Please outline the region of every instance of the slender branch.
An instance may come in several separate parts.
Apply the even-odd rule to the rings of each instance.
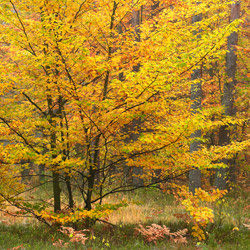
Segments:
[[[209,54],[210,52],[211,54],[211,51],[215,49],[218,44],[216,43],[214,44],[213,45],[210,50],[207,51],[197,62],[192,65],[187,69],[180,73],[180,77],[181,76],[192,69],[193,68],[202,62]],[[229,29],[231,25],[232,24],[230,24],[226,31],[222,34],[222,36],[219,40],[218,42],[220,42],[225,36]]]
[[[158,148],[152,149],[153,150],[148,150],[140,152],[133,153],[127,156],[128,157],[123,157],[113,162],[112,162],[106,166],[101,169],[97,170],[99,171],[103,171],[102,170],[109,168],[114,165],[118,163],[122,162],[128,159],[132,159],[138,157],[142,155],[144,155],[156,152],[161,150],[177,142],[183,134],[185,130],[181,133],[180,133],[178,137],[173,141]]]
[[[51,175],[41,174],[25,174],[25,177],[36,177],[38,176],[41,177],[39,176],[51,178],[53,177]],[[19,176],[13,176],[10,178],[20,178],[24,176],[21,175],[17,175]]]
[[[83,6],[87,0],[84,0],[80,5],[78,10],[75,15],[73,19],[73,23],[74,23],[80,14],[81,11]]]
[[[66,59],[64,58],[59,46],[58,41],[56,41],[57,46],[56,47],[57,50],[59,55],[60,56],[62,61],[64,65],[64,68],[68,77],[68,79],[71,80],[69,81],[73,83],[75,90],[75,91],[77,90],[75,82],[72,76],[71,75],[66,63]]]
[[[136,99],[137,99],[141,96],[142,96],[145,91],[154,83],[155,83],[155,82],[157,79],[159,75],[159,71],[157,71],[157,73],[153,80],[148,84],[149,85],[145,87],[141,93],[137,95]]]
[[[35,149],[33,145],[31,145],[23,135],[19,132],[10,126],[9,122],[4,118],[0,117],[0,121],[1,119],[4,123],[5,124],[9,127],[8,128],[21,138],[27,146],[31,148],[35,153],[40,154],[40,152]]]
[[[33,217],[34,217],[38,220],[50,227],[53,227],[43,218],[42,217],[42,216],[37,215],[33,210],[21,205],[21,203],[16,202],[11,199],[0,193],[0,196],[5,200],[11,205],[16,207],[17,208],[25,211],[33,215]]]
[[[23,31],[29,46],[33,54],[33,55],[37,55],[36,54],[29,40],[28,35],[27,33],[24,25],[16,8],[14,2],[13,4],[12,0],[10,0],[10,2],[13,8],[14,12],[15,12],[20,24],[22,27],[22,31]]]
[[[107,140],[105,135],[103,131],[101,131],[101,129],[99,127],[91,117],[87,114],[85,110],[84,111],[80,105],[78,105],[80,109],[84,114],[97,129],[103,137],[106,141]]]
[[[26,93],[22,92],[22,93],[32,105],[34,105],[43,115],[44,116],[46,117],[47,116],[46,112],[45,112],[33,101],[31,99]]]
[[[140,106],[146,103],[147,102],[153,97],[159,93],[159,91],[155,92],[157,93],[154,93],[150,96],[144,101],[137,104],[131,106],[123,110],[121,113],[122,114],[130,110]],[[106,132],[106,131],[115,121],[118,122],[120,118],[121,120],[121,115],[116,119],[114,119],[109,122],[106,126],[103,131],[103,133]],[[126,102],[123,103],[113,108],[112,111],[116,109],[118,109],[122,107],[128,103]]]
[[[110,38],[114,37],[113,36],[113,31],[115,16],[116,10],[118,5],[117,5],[116,1],[113,1],[113,11],[111,16],[110,27]],[[110,72],[111,71],[107,70],[105,79],[104,84],[103,96],[103,100],[105,100],[107,96],[108,86],[110,74]],[[108,59],[106,60],[110,61],[112,53],[112,46],[109,45],[108,50]]]
[[[51,181],[47,181],[42,183],[41,183],[28,189],[21,191],[23,192],[18,192],[18,193],[10,197],[9,199],[11,199],[11,200],[16,197],[22,194],[30,191],[35,189],[36,188],[37,188],[44,185],[44,184],[51,183]]]
[[[170,175],[161,180],[156,181],[148,184],[147,185],[143,185],[135,187],[132,185],[128,185],[120,186],[106,193],[101,197],[99,197],[92,201],[92,203],[94,203],[107,196],[111,194],[123,192],[128,192],[136,190],[142,188],[149,188],[157,184],[159,184],[163,182],[169,181],[169,180],[177,178],[186,174],[192,170],[187,170],[189,171],[185,171],[177,175]]]
[[[101,219],[97,219],[97,221],[104,223],[105,223],[114,227],[117,228],[118,226],[107,221]]]

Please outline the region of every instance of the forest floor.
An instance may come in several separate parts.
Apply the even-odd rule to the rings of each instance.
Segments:
[[[243,250],[250,249],[250,230],[245,227],[243,223],[250,224],[250,200],[249,191],[245,189],[239,189],[230,193],[223,199],[223,203],[214,206],[215,222],[208,225],[206,229],[207,233],[207,239],[200,243],[191,236],[191,231],[192,225],[184,221],[175,214],[184,213],[183,207],[176,201],[173,196],[163,193],[155,188],[144,190],[138,190],[132,193],[112,198],[111,202],[120,199],[126,199],[129,205],[118,210],[112,213],[108,218],[104,218],[111,224],[103,223],[96,223],[85,245],[78,243],[71,243],[66,247],[53,246],[61,240],[63,246],[70,239],[58,231],[50,228],[37,222],[32,219],[25,218],[7,217],[3,214],[0,214],[0,250],[50,250],[55,249],[90,250],[104,250],[108,249],[115,250],[129,249],[133,250],[163,250],[167,249],[182,250],[228,250]],[[179,243],[175,243],[168,238],[160,240],[155,243],[146,241],[136,229],[141,224],[145,226],[153,224],[166,225],[173,232],[186,228],[188,229],[187,244]]]

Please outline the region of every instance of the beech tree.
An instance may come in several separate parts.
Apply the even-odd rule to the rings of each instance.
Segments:
[[[227,46],[228,51],[226,57],[226,73],[229,79],[224,83],[223,88],[222,104],[224,108],[224,114],[227,116],[235,116],[236,112],[234,102],[235,98],[236,80],[236,68],[237,64],[236,47],[235,47],[238,43],[238,32],[234,32],[228,37]],[[235,164],[234,159],[228,160],[224,158],[224,162],[228,165],[228,168],[222,168],[218,170],[216,176],[215,181],[215,185],[220,189],[225,189],[228,185],[227,181],[232,180],[236,178],[233,177],[235,170]],[[228,124],[221,126],[219,134],[219,145],[225,145],[229,144],[232,139],[233,133],[230,133],[232,130]],[[230,22],[231,22],[240,18],[240,2],[238,1],[231,5],[231,9]]]
[[[191,79],[194,80],[201,79],[199,80],[201,81],[191,85],[191,98],[192,102],[191,107],[191,112],[194,114],[201,112],[202,86],[202,82],[201,84],[202,78],[202,65],[192,73]],[[189,172],[189,188],[190,192],[194,193],[196,189],[201,187],[201,173],[200,169],[194,169]],[[190,148],[190,152],[196,151],[200,149],[200,144],[201,130],[196,130],[191,136],[191,137],[194,141],[191,143]],[[192,19],[192,23],[194,23],[198,22],[202,20],[202,14],[197,14],[199,15],[195,15]],[[198,31],[194,32],[194,36],[197,36]],[[199,36],[196,38],[199,39]]]
[[[0,193],[2,199],[33,214],[44,221],[50,216],[45,208],[49,206],[49,199],[42,202],[33,198],[30,203],[22,201],[22,193],[35,187],[34,183],[24,185],[19,182],[20,172],[31,162],[37,166],[44,165],[46,182],[52,182],[54,212],[59,213],[61,209],[69,208],[71,212],[63,217],[53,215],[52,219],[60,221],[75,221],[85,217],[96,218],[105,212],[96,213],[97,203],[102,203],[104,197],[119,192],[133,190],[137,187],[125,182],[123,171],[112,171],[124,167],[124,162],[128,166],[142,167],[143,171],[144,186],[151,186],[157,169],[162,170],[158,181],[167,181],[196,168],[210,168],[219,166],[218,159],[223,159],[226,153],[238,152],[246,148],[249,142],[245,141],[223,147],[202,148],[190,154],[190,135],[199,130],[206,132],[219,125],[210,121],[210,116],[213,110],[205,110],[194,115],[190,111],[191,100],[189,94],[190,85],[195,83],[196,79],[190,79],[191,72],[200,68],[201,61],[204,68],[210,63],[210,58],[223,58],[225,51],[220,48],[226,41],[228,35],[237,30],[237,21],[228,24],[220,21],[227,13],[228,1],[207,0],[197,6],[195,1],[160,1],[157,5],[160,11],[152,13],[153,2],[141,0],[137,1],[118,0],[114,1],[100,0],[96,1],[16,0],[1,0],[0,15],[1,50],[0,69],[1,84],[0,88],[1,100],[0,120],[1,137],[11,143],[1,146],[1,186]],[[132,14],[140,10],[143,5],[145,20],[138,28],[140,32],[140,40],[136,39],[137,34],[130,22]],[[191,19],[194,14],[205,13],[204,18],[199,22],[192,24]],[[129,140],[131,133],[138,136],[137,140]],[[193,39],[196,30],[200,30],[198,39]],[[131,125],[140,118],[140,127]],[[32,169],[30,175],[38,175],[37,169]],[[84,205],[82,209],[78,202],[80,196]],[[133,126],[133,131],[122,129]],[[214,23],[221,24],[212,29]],[[27,164],[19,164],[22,160]],[[122,26],[122,32],[117,28]],[[139,65],[139,70],[133,70]]]

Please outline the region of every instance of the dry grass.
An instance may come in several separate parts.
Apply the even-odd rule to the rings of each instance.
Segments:
[[[32,217],[21,216],[17,216],[16,213],[19,209],[13,206],[9,206],[7,210],[9,212],[6,212],[0,211],[0,223],[2,223],[6,225],[20,224],[24,225],[28,224],[32,224],[37,223],[37,220]]]
[[[120,208],[109,215],[107,219],[111,223],[116,225],[123,224],[137,224],[151,222],[157,222],[161,221],[165,223],[169,222],[174,223],[178,221],[174,214],[182,212],[183,208],[177,204],[166,204],[159,198],[154,200],[155,196],[145,194],[136,196],[125,194],[121,194],[123,195],[111,196],[103,200],[103,204],[107,203],[112,204],[120,203],[122,199],[128,202],[128,206]],[[0,210],[0,222],[9,225],[17,223],[18,224],[27,224],[38,223],[34,218],[28,217],[10,216],[15,215],[18,210],[15,206],[9,206],[6,213]],[[144,201],[140,199],[144,199]]]
[[[125,207],[113,212],[109,217],[109,221],[114,224],[134,224],[145,223],[148,221],[156,221],[173,222],[177,221],[177,218],[173,215],[176,213],[180,213],[178,212],[182,211],[181,207],[177,207],[173,208],[172,206],[166,207],[165,208],[165,209],[158,210],[156,209],[152,209],[152,207],[148,205],[142,205],[130,204],[129,206]]]
[[[140,203],[136,202],[132,199],[133,200],[128,201],[128,206],[120,208],[116,211],[109,215],[108,220],[113,224],[135,224],[146,223],[150,221],[156,222],[163,221],[165,223],[169,222],[174,223],[178,220],[174,215],[174,214],[182,212],[183,210],[182,206],[176,204],[174,205],[167,205],[163,203],[152,200],[152,197],[148,197],[149,199],[147,203],[146,202]],[[119,203],[119,197],[113,198],[105,199],[105,202],[110,203]],[[122,199],[129,200],[129,196],[123,195]]]

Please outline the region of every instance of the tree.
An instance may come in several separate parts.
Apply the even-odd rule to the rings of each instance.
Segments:
[[[224,114],[227,116],[235,116],[236,111],[234,105],[235,96],[236,78],[236,72],[237,60],[236,49],[235,47],[238,43],[238,32],[233,32],[228,38],[227,46],[228,52],[226,56],[226,72],[228,79],[224,84],[223,89],[222,104],[224,108]],[[222,168],[218,169],[215,180],[215,185],[220,189],[226,189],[228,186],[228,181],[231,177],[231,180],[235,180],[235,175],[234,171],[235,167],[235,163],[234,159],[228,160],[224,158],[224,163],[228,165],[228,168]],[[231,130],[232,132],[232,126],[225,125],[221,126],[219,134],[219,144],[223,146],[224,145],[230,144],[232,135]],[[240,2],[238,1],[231,5],[231,15],[230,20],[231,22],[240,18]]]
[[[201,81],[202,73],[202,65],[201,68],[194,71],[191,77],[193,81],[194,80],[200,79],[200,82],[192,84],[191,87],[191,99],[193,102],[191,106],[191,112],[195,114],[195,113],[199,113],[201,111],[202,87]],[[190,192],[195,193],[195,189],[200,188],[201,186],[201,172],[199,169],[195,169],[189,172],[189,188]],[[201,130],[196,130],[191,136],[191,137],[194,141],[191,143],[190,147],[190,151],[191,153],[200,149],[200,143],[199,139],[201,136]],[[192,23],[198,22],[202,20],[202,15],[200,14],[196,14],[192,19]],[[197,30],[194,34],[195,37],[197,34]]]

